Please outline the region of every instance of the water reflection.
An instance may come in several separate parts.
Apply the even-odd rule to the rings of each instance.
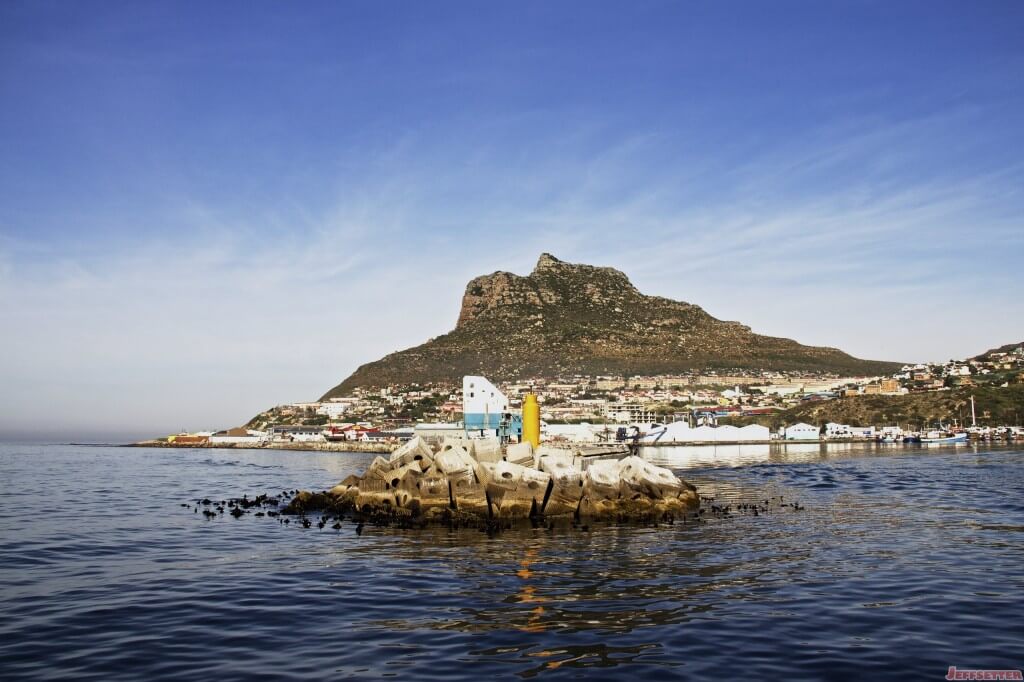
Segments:
[[[806,443],[784,441],[768,444],[693,445],[642,447],[640,451],[641,456],[658,465],[676,469],[688,469],[718,467],[739,467],[768,462],[782,464],[817,462],[846,457],[934,454],[980,452],[991,449],[979,444],[961,445],[932,444],[930,448],[917,444],[893,444],[854,442]]]
[[[667,447],[642,447],[640,455],[653,463],[675,469],[706,467],[735,466],[767,461],[771,454],[771,446],[767,444],[750,444],[744,445],[671,446]]]
[[[514,630],[529,633],[556,631],[564,633],[580,632],[627,633],[636,629],[679,623],[714,608],[714,600],[755,583],[757,571],[741,567],[751,559],[739,551],[709,562],[700,558],[712,546],[735,542],[742,535],[737,525],[715,521],[653,528],[630,526],[597,526],[586,532],[569,527],[556,531],[512,530],[494,539],[473,531],[444,532],[431,530],[390,547],[388,553],[396,562],[398,582],[412,589],[412,602],[428,600],[435,587],[418,590],[408,571],[420,571],[437,560],[436,544],[462,549],[443,563],[451,575],[447,587],[450,603],[475,605],[457,610],[418,612],[411,619],[388,619],[378,623],[392,629],[413,629],[428,626],[440,629],[479,632]]]

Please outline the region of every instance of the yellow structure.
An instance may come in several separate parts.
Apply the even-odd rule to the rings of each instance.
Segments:
[[[532,393],[527,393],[524,398],[522,410],[523,434],[523,438],[524,442],[530,442],[535,449],[540,445],[540,412],[536,394]]]

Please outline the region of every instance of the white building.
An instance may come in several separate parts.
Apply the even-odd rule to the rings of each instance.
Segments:
[[[497,425],[501,418],[502,414],[509,410],[509,402],[506,396],[485,377],[468,375],[463,377],[463,410],[468,428],[478,428],[476,421]]]
[[[784,436],[786,440],[816,440],[820,438],[820,431],[819,427],[804,423],[799,423],[786,427],[784,431]]]
[[[826,424],[825,429],[824,437],[832,439],[837,438],[848,438],[852,437],[851,428],[849,425],[830,422]]]
[[[638,423],[653,422],[657,421],[660,417],[657,413],[652,410],[648,409],[648,405],[639,403],[608,403],[604,408],[604,414],[605,418],[613,421],[629,423]]]
[[[217,444],[250,445],[256,446],[266,442],[269,438],[269,434],[261,431],[240,429],[232,429],[215,433],[209,437],[210,444]]]
[[[332,419],[335,419],[345,414],[350,406],[344,403],[330,402],[332,403],[322,403],[317,410],[317,414],[324,415]]]
[[[892,440],[902,439],[904,434],[902,428],[898,426],[883,426],[878,433],[879,437]]]
[[[826,424],[825,429],[824,437],[831,439],[854,438],[874,438],[876,434],[874,426],[860,427],[830,422]]]
[[[280,440],[296,442],[324,442],[326,439],[319,426],[280,426],[273,427],[272,431],[274,440]]]

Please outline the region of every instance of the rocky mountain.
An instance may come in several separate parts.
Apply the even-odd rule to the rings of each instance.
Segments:
[[[354,388],[446,381],[457,384],[465,374],[481,374],[498,381],[531,376],[586,375],[651,375],[710,369],[799,370],[859,374],[880,374],[894,371],[895,363],[861,360],[833,348],[805,346],[793,340],[759,335],[741,323],[718,320],[696,305],[640,293],[623,273],[611,268],[567,263],[545,253],[527,277],[501,271],[476,278],[467,284],[455,330],[417,346],[364,365],[324,395],[323,399],[349,394]]]

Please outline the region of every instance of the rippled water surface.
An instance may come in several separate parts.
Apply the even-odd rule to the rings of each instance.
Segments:
[[[816,446],[658,449],[646,453],[726,503],[780,497],[806,507],[658,527],[593,526],[586,531],[517,529],[492,538],[477,531],[377,529],[307,530],[269,518],[223,516],[209,521],[181,503],[298,488],[326,489],[373,458],[360,454],[0,445],[0,679],[210,679],[515,677],[641,679],[720,677],[834,679],[944,677],[948,668],[1021,668],[1024,664],[1024,454],[1018,449],[868,447],[824,450]]]

